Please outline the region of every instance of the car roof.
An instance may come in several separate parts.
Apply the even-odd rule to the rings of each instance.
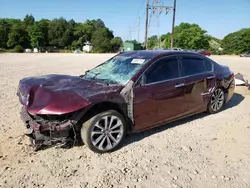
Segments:
[[[200,54],[196,52],[184,51],[168,50],[138,50],[140,51],[135,51],[125,52],[121,53],[120,56],[136,58],[138,58],[151,59],[158,56],[165,55],[172,55],[185,54],[189,54],[198,55]]]

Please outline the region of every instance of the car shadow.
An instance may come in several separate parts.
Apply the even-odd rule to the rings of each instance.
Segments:
[[[234,93],[231,99],[228,103],[226,103],[223,109],[224,110],[235,107],[236,106],[240,104],[245,98],[242,94],[236,93]]]
[[[145,138],[163,131],[165,131],[174,127],[190,122],[194,120],[202,118],[211,115],[205,112],[200,114],[195,115],[179,120],[169,123],[166,124],[152,129],[141,132],[128,135],[123,144],[121,147],[123,147],[133,143],[144,139]],[[234,107],[238,105],[243,101],[245,97],[242,95],[238,93],[234,93],[234,94],[229,102],[225,104],[225,105],[222,110],[223,111]]]
[[[117,149],[121,148],[144,139],[145,138],[158,133],[177,126],[190,122],[194,120],[202,118],[211,115],[205,112],[196,115],[190,116],[186,118],[181,119],[161,126],[144,131],[127,135],[127,136],[122,145],[118,148]],[[234,94],[231,99],[227,104],[225,104],[222,110],[223,111],[234,107],[238,105],[243,101],[245,97],[242,95],[238,93],[234,93]],[[84,145],[82,141],[79,136],[73,146],[72,143],[69,143],[69,145],[64,145],[63,148],[65,149],[69,149],[72,147],[80,147]],[[61,148],[63,147],[59,147],[57,148]],[[40,149],[44,149],[46,148],[42,148]],[[46,149],[48,148],[47,146]]]

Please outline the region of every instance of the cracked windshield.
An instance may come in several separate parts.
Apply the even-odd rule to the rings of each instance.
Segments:
[[[132,77],[132,76],[136,74],[139,69],[148,61],[148,59],[144,59],[129,57],[121,56],[118,55],[93,69],[89,71],[87,71],[87,73],[84,78],[90,79],[94,79],[100,81],[102,81],[109,84],[124,84],[128,82]]]

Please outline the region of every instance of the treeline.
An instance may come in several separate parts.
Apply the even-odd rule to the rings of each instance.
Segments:
[[[93,46],[93,52],[101,53],[112,52],[117,52],[122,45],[122,39],[119,37],[114,37],[113,33],[110,29],[106,27],[104,23],[101,19],[93,20],[88,20],[84,23],[77,23],[72,19],[68,21],[63,18],[55,19],[52,20],[44,19],[37,21],[35,19],[32,15],[26,15],[23,20],[17,19],[0,19],[0,50],[5,51],[3,50],[18,52],[23,52],[25,48],[30,48],[51,46],[55,46],[60,49],[68,50],[81,49],[87,41],[91,42]]]
[[[203,49],[207,49],[211,51],[215,54],[238,54],[250,51],[250,28],[246,29],[242,29],[236,32],[231,33],[226,36],[221,40],[207,34],[207,31],[203,29],[197,24],[182,23],[175,27],[174,46],[185,49],[192,49],[196,50]],[[159,37],[155,35],[148,39],[148,48],[158,48],[160,47],[165,48],[170,48],[171,35],[172,34],[168,33]]]
[[[88,20],[84,23],[77,23],[72,19],[68,21],[63,18],[55,19],[52,20],[44,19],[36,21],[32,15],[26,15],[23,20],[17,19],[0,19],[0,51],[6,51],[22,52],[27,48],[54,46],[60,49],[69,50],[81,49],[87,41],[91,42],[93,46],[93,52],[101,53],[112,52],[118,52],[123,42],[120,37],[114,37],[113,31],[106,27],[104,23],[101,19],[93,20]],[[250,51],[250,28],[242,29],[236,32],[229,34],[221,40],[207,34],[207,30],[202,29],[198,24],[182,23],[175,28],[174,46],[179,48],[196,50],[201,49],[207,49],[211,51],[215,54],[238,54]],[[171,34],[167,33],[159,37],[155,35],[148,38],[148,48],[170,48],[170,42]],[[134,39],[132,42],[137,43]]]

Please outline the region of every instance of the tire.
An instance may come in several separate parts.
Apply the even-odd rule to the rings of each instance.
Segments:
[[[111,152],[117,149],[123,141],[126,134],[126,122],[124,118],[121,114],[114,110],[107,110],[109,111],[102,112],[90,118],[88,121],[84,122],[81,128],[81,138],[83,142],[88,148],[94,152],[98,153],[102,153]]]
[[[208,111],[210,114],[214,114],[220,111],[222,108],[225,102],[225,95],[224,91],[220,88],[217,88],[214,92],[212,96],[208,105]]]

